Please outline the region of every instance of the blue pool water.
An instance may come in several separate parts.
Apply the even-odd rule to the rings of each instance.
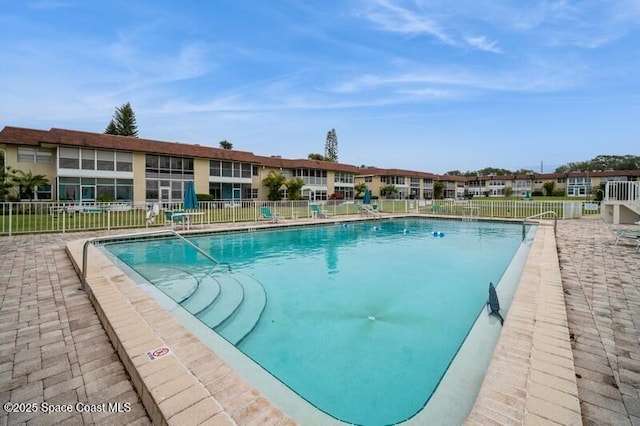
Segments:
[[[222,264],[211,271],[211,262],[178,239],[159,239],[109,244],[107,249],[211,327],[306,400],[333,417],[350,423],[372,425],[397,423],[413,416],[426,404],[486,302],[489,282],[497,283],[520,245],[522,237],[520,225],[490,222],[468,222],[422,219],[404,219],[237,233],[213,234],[189,237],[191,241],[220,261],[231,264],[231,273]]]

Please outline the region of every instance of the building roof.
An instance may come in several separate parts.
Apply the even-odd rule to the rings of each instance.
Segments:
[[[112,135],[53,128],[46,135],[41,142],[100,149],[112,149],[141,152],[153,154],[195,157],[248,162],[253,162],[255,157],[252,153],[244,151],[230,150],[176,142],[166,142],[126,136]]]
[[[43,130],[29,129],[17,127],[10,127],[6,126],[0,132],[0,142],[24,145],[31,145],[38,146],[48,132]]]
[[[355,166],[345,164],[314,160],[303,159],[295,160],[276,157],[259,156],[250,152],[217,148],[185,143],[160,141],[140,138],[72,130],[53,128],[47,131],[7,126],[0,131],[0,142],[12,144],[38,146],[44,144],[50,144],[98,149],[112,149],[153,154],[248,162],[278,168],[304,168],[339,171],[357,173],[359,169]]]

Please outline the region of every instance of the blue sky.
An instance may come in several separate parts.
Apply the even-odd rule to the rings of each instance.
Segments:
[[[328,130],[336,128],[340,163],[436,172],[475,170],[490,166],[514,170],[522,168],[549,171],[567,162],[588,160],[599,154],[640,155],[640,0],[542,1],[474,0],[452,1],[392,0],[288,0],[146,1],[37,0],[4,2],[0,22],[0,124],[45,129],[54,127],[103,132],[116,107],[130,101],[136,115],[140,137],[215,146],[223,139],[232,142],[235,149],[290,158],[306,158],[309,153],[322,153]]]

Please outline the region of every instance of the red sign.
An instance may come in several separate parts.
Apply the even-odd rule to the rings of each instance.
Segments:
[[[170,350],[167,346],[163,346],[163,347],[158,348],[151,351],[147,352],[147,355],[150,360],[154,360],[158,358],[168,354]]]

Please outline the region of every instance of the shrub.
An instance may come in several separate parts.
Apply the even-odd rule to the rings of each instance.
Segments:
[[[109,194],[105,194],[98,196],[96,199],[96,201],[101,202],[115,202],[116,200],[114,196]]]
[[[213,201],[214,198],[213,195],[209,194],[201,194],[200,193],[196,194],[197,201]]]

